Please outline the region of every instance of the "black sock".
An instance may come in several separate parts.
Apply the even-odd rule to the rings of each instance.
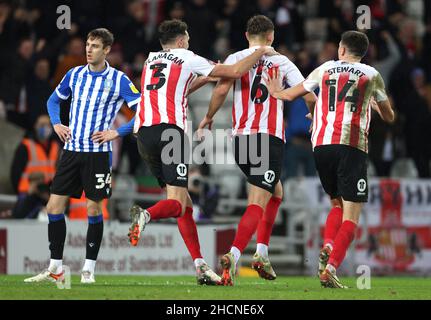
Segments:
[[[103,214],[96,216],[88,217],[88,223],[89,221],[87,233],[86,255],[86,259],[97,260],[97,258],[101,243],[103,236],[103,230],[104,226],[103,221]]]
[[[64,245],[66,237],[66,222],[65,224],[64,214],[48,214],[49,220],[48,228],[48,232],[49,248],[51,252],[51,259],[59,260],[63,259],[63,255]]]

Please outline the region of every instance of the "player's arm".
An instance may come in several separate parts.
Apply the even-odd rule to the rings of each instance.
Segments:
[[[317,100],[317,98],[314,92],[309,92],[303,96],[303,98],[308,109],[311,115],[314,115],[314,111]]]
[[[100,131],[93,133],[92,137],[92,141],[101,144],[117,139],[119,137],[124,137],[128,135],[133,133],[134,124],[135,120],[134,116],[128,123],[124,124],[116,129],[116,130],[111,129],[103,131]]]
[[[208,76],[198,76],[198,77],[194,79],[190,85],[187,96],[188,95],[189,95],[203,86],[211,82],[216,82],[220,79],[219,78]]]
[[[97,143],[102,144],[106,142],[114,140],[119,137],[123,137],[133,132],[135,117],[133,117],[129,122],[121,126],[115,130],[114,129],[110,129],[103,131],[99,131],[92,134],[92,141]],[[130,109],[136,111],[138,103],[140,103],[141,96],[139,91],[127,76],[123,75],[120,82],[120,95],[126,102]]]
[[[199,125],[198,130],[203,130],[207,125],[210,131],[212,125],[214,116],[223,104],[229,92],[234,80],[230,79],[221,79],[217,84],[213,91],[209,105],[208,111],[204,118]]]
[[[69,70],[63,78],[59,85],[56,88],[49,98],[47,102],[47,108],[51,123],[52,123],[54,130],[61,140],[63,142],[67,142],[71,137],[71,132],[70,128],[61,124],[60,113],[60,105],[61,101],[67,100],[71,93],[71,89],[69,84],[71,75],[71,70]]]
[[[270,95],[277,99],[291,101],[297,98],[305,95],[309,93],[304,87],[302,83],[299,84],[293,87],[287,89],[283,89],[281,85],[281,79],[277,78],[272,78],[270,77],[265,79],[268,89],[268,91]]]
[[[209,75],[213,77],[222,77],[226,78],[235,79],[239,78],[246,72],[250,70],[253,66],[264,54],[269,56],[273,55],[278,54],[272,47],[265,47],[263,46],[257,49],[257,50],[247,57],[239,61],[232,65],[218,64],[213,68]]]
[[[370,103],[372,108],[378,112],[380,116],[385,122],[392,123],[395,121],[395,115],[388,97],[386,93],[385,88],[384,82],[380,74],[379,74],[373,79],[374,83],[374,87],[373,98]]]
[[[314,91],[318,86],[319,81],[320,67],[314,70],[305,80],[289,88],[283,90],[281,83],[281,79],[278,77],[271,77],[265,78],[269,92],[273,97],[278,99],[292,101],[299,97],[303,96],[310,111],[314,109],[314,105],[317,99],[315,95],[314,96]],[[289,80],[289,74],[288,77],[288,82]]]
[[[386,100],[378,102],[374,100],[371,101],[371,106],[380,116],[385,122],[392,123],[395,121],[395,114],[393,110],[390,102],[389,99]]]

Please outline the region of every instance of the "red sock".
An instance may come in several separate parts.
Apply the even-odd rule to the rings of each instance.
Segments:
[[[168,218],[173,217],[179,217],[181,214],[182,208],[180,202],[177,200],[172,199],[168,199],[166,200],[162,200],[158,202],[154,205],[146,210],[150,213],[151,217],[151,220],[156,220]]]
[[[192,213],[193,213],[193,209],[190,207],[186,207],[185,214],[177,219],[178,228],[186,246],[193,260],[193,261],[198,258],[202,258],[199,241],[197,229]]]
[[[354,238],[357,225],[353,222],[349,220],[345,220],[342,224],[335,238],[333,249],[330,256],[328,263],[332,265],[336,268],[341,264],[345,257],[346,252]]]
[[[249,205],[246,210],[239,223],[236,235],[233,244],[236,247],[242,252],[248,244],[253,235],[256,231],[259,222],[263,214],[263,210],[260,206],[256,205]]]
[[[325,226],[324,235],[324,243],[323,241],[324,246],[328,244],[332,245],[333,246],[336,235],[342,224],[343,212],[341,208],[339,207],[333,207],[330,211],[327,217]]]
[[[276,197],[272,196],[266,207],[266,209],[261,220],[259,222],[257,230],[257,243],[261,243],[268,246],[274,222],[280,205],[282,200],[281,198]]]

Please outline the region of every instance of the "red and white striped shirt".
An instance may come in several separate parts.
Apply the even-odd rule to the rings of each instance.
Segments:
[[[134,128],[135,133],[143,126],[151,126],[163,123],[174,124],[184,130],[186,127],[186,116],[188,104],[187,100],[187,96],[190,84],[198,75],[202,75],[206,76],[211,72],[215,65],[214,63],[193,53],[194,52],[184,49],[172,49],[163,51],[150,53],[144,65],[141,80],[141,101],[138,107]]]
[[[352,63],[338,60],[340,61],[329,61],[323,64],[312,72],[303,83],[304,89],[310,92],[319,87],[320,91],[314,114],[312,140],[313,148],[320,145],[342,144],[351,146],[368,153],[368,134],[371,112],[370,100],[373,96],[377,102],[388,100],[385,90],[383,79],[376,69],[370,66],[360,63]]]
[[[233,123],[233,135],[247,135],[257,133],[266,133],[278,137],[285,142],[285,127],[283,115],[283,102],[270,96],[263,77],[279,74],[283,80],[286,80],[289,86],[294,86],[302,82],[304,78],[296,66],[286,57],[282,55],[275,55],[273,56],[263,56],[253,67],[250,71],[234,82],[234,100],[232,113]],[[253,53],[257,47],[252,47],[232,54],[226,59],[225,64],[233,64],[243,59]]]

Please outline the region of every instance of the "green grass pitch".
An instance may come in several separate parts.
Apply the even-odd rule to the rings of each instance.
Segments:
[[[290,277],[279,277],[274,281],[266,281],[258,278],[238,277],[234,287],[228,287],[198,286],[193,276],[96,276],[96,283],[91,285],[81,285],[79,276],[72,276],[71,290],[59,290],[54,283],[24,283],[23,279],[27,276],[17,275],[1,275],[0,280],[0,299],[28,300],[35,299],[48,300],[52,299],[69,300],[91,299],[104,300],[138,299],[143,300],[158,300],[169,299],[178,300],[185,299],[226,300],[233,299],[246,300],[267,299],[271,300],[280,299],[322,300],[327,299],[334,300],[345,299],[354,300],[361,299],[382,300],[405,299],[431,299],[431,278],[407,277],[376,277],[371,279],[371,290],[360,290],[356,288],[356,279],[341,277],[342,281],[350,288],[345,290],[321,288],[317,278],[304,276]]]

